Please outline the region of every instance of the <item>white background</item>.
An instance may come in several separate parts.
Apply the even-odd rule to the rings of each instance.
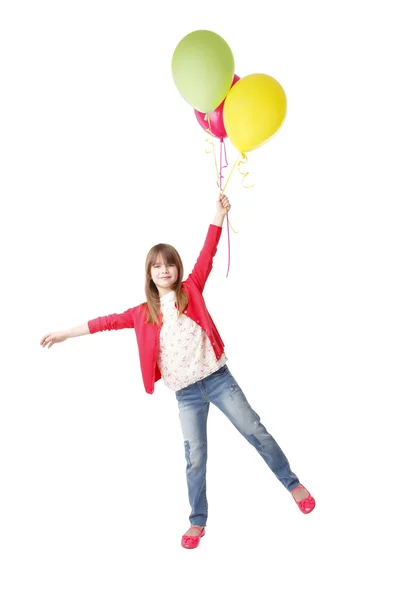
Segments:
[[[1,292],[0,551],[2,600],[247,598],[300,599],[399,598],[394,572],[398,547],[398,455],[396,410],[399,399],[399,133],[398,29],[394,2],[341,1],[187,2],[4,1],[0,10]],[[236,171],[227,189],[231,204],[231,268],[227,278],[228,244],[226,221],[205,293],[205,301],[226,345],[229,367],[252,405],[288,456],[292,468],[318,501],[314,513],[304,515],[252,447],[213,406],[209,412],[208,517],[207,535],[193,553],[180,548],[180,538],[189,525],[183,444],[175,395],[159,381],[152,396],[144,393],[133,329],[75,338],[46,350],[39,345],[42,335],[134,306],[144,300],[144,259],[149,248],[162,240],[178,248],[188,276],[213,218],[217,193],[212,155],[206,154],[205,134],[174,85],[170,68],[173,51],[184,35],[202,27],[219,33],[230,45],[239,77],[260,71],[278,78],[288,97],[285,125],[269,143],[248,155],[252,189],[245,189]],[[227,141],[229,164],[233,165],[237,152]]]

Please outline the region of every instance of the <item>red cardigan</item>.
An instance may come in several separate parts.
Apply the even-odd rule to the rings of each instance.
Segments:
[[[162,378],[157,362],[159,348],[160,326],[146,323],[147,303],[143,303],[122,313],[116,313],[88,321],[88,327],[91,334],[106,330],[115,330],[134,327],[137,339],[143,381],[146,392],[150,394],[154,393],[154,383]],[[214,349],[217,361],[221,356],[224,348],[224,344],[210,315],[207,310],[202,293],[206,282],[212,268],[213,260],[222,231],[222,227],[211,224],[208,230],[205,242],[193,270],[186,280],[182,282],[182,286],[188,297],[188,304],[183,313],[201,326],[208,336]]]

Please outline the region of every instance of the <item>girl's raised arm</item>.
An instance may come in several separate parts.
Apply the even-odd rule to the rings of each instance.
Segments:
[[[206,239],[202,249],[190,275],[188,276],[187,281],[191,280],[202,293],[204,289],[205,284],[212,269],[213,263],[213,258],[215,255],[217,250],[217,246],[221,235],[223,222],[226,214],[230,209],[230,204],[228,198],[223,194],[221,194],[217,202],[217,207],[213,223],[209,227]]]

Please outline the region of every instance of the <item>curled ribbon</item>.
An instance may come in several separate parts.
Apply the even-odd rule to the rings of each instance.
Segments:
[[[207,149],[206,148],[205,152],[208,153],[206,154],[215,152],[214,143],[212,138],[208,138],[204,141],[212,147]]]
[[[242,166],[243,166],[247,163],[248,159],[247,155],[243,153],[241,154],[242,158],[238,163],[238,169],[239,173],[243,176],[242,181],[242,186],[246,188],[250,188],[254,187],[254,184],[250,185],[245,185],[245,180],[248,176],[249,175],[249,171],[242,172],[241,167]]]

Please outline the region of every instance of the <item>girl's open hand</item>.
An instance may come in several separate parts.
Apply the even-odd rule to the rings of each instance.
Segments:
[[[63,331],[59,331],[61,332],[55,332],[49,333],[42,337],[40,344],[44,347],[48,346],[48,350],[53,344],[58,343],[65,341],[68,337],[67,333]]]

